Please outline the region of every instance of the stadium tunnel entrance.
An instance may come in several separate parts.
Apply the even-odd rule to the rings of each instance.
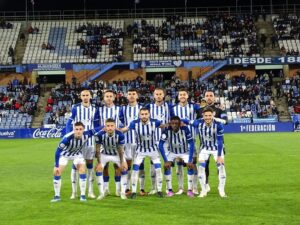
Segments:
[[[43,80],[45,76],[46,78],[46,83],[56,84],[59,83],[65,82],[66,78],[66,76],[65,71],[38,71],[38,76],[40,80]]]
[[[256,74],[261,75],[262,75],[266,73],[268,74],[273,73],[273,77],[283,77],[283,68],[284,70],[283,65],[256,65],[255,68]]]
[[[171,80],[171,79],[174,75],[176,73],[176,69],[174,68],[147,68],[146,71],[146,79],[151,81],[164,80]]]

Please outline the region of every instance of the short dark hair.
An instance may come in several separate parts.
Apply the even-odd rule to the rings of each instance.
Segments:
[[[211,89],[207,89],[209,90],[205,90],[204,95],[204,97],[207,92],[213,92],[211,93],[215,94],[213,90]]]
[[[210,107],[208,106],[206,107],[202,110],[203,115],[205,112],[209,112],[214,113],[214,110]]]
[[[142,111],[148,111],[149,113],[149,109],[145,107],[143,107],[139,110]]]
[[[138,90],[135,88],[130,88],[130,90],[129,88],[127,92],[136,92],[138,95]]]
[[[173,118],[172,116],[170,120],[175,120],[181,122],[181,121],[180,117],[176,116],[173,116]]]
[[[111,93],[115,95],[115,92],[113,90],[109,89],[107,90],[105,90],[103,94],[105,95],[107,93]]]
[[[83,123],[80,121],[77,122],[73,125],[76,126],[82,126],[84,128],[85,127]]]
[[[165,89],[160,87],[156,87],[154,91],[159,90],[159,91],[163,91],[165,95]]]
[[[113,118],[110,118],[106,119],[105,123],[109,123],[110,122],[115,123],[115,120]]]
[[[179,89],[178,93],[181,92],[187,92],[185,93],[189,94],[189,92],[186,88],[182,88],[180,89]]]

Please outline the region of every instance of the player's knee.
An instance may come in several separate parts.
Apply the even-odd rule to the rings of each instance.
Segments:
[[[83,166],[78,166],[78,170],[80,174],[84,174],[83,173],[85,174],[86,170],[85,172],[85,167]]]

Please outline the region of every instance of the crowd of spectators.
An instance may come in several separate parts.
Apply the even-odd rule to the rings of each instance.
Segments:
[[[279,90],[279,93],[277,97],[281,97],[283,96],[286,98],[288,106],[289,113],[292,114],[297,113],[295,114],[300,114],[300,94],[299,96],[300,90],[300,72],[297,72],[293,77],[284,79],[282,82],[282,84],[278,84],[277,86]],[[280,89],[281,87],[281,91]]]
[[[127,29],[133,36],[133,44],[141,44],[134,48],[134,53],[161,53],[162,55],[173,56],[177,55],[178,53],[172,49],[167,49],[163,52],[159,47],[156,35],[164,40],[193,40],[201,43],[201,51],[206,53],[211,52],[220,52],[228,49],[230,44],[232,50],[229,54],[233,56],[245,55],[249,56],[260,53],[260,47],[258,43],[253,17],[249,15],[240,15],[236,16],[222,15],[212,15],[206,17],[205,23],[184,23],[181,16],[167,17],[160,27],[153,24],[148,24],[146,20],[142,20],[140,25],[136,22]],[[188,56],[192,55],[199,54],[199,49],[193,46],[186,46],[180,50],[180,55]],[[228,35],[230,37],[231,42],[221,41],[222,37]],[[242,48],[246,41],[246,39],[250,48],[245,52]]]
[[[0,28],[3,29],[13,29],[13,24],[9,22],[7,22],[4,18],[0,18]]]
[[[1,92],[0,95],[0,110],[14,110],[19,112],[20,113],[26,113],[29,115],[34,115],[34,114],[37,109],[37,102],[40,91],[39,85],[31,85],[28,81],[26,77],[25,77],[23,81],[21,81],[16,78],[9,82],[6,87],[6,91]]]
[[[106,23],[98,24],[100,25],[88,23],[80,26],[75,29],[75,32],[80,33],[86,33],[87,39],[85,40],[81,38],[77,40],[77,46],[84,50],[82,54],[88,56],[91,58],[97,58],[97,54],[102,51],[102,45],[109,45],[109,54],[118,56],[120,51],[123,51],[123,46],[119,39],[124,37],[124,33],[121,28],[114,28]],[[116,58],[118,62],[121,58],[119,59],[120,56]]]

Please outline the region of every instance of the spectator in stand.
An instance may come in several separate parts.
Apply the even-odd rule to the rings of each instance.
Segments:
[[[47,104],[46,108],[45,106],[45,111],[46,113],[53,112],[53,108],[51,104]]]
[[[51,95],[50,95],[48,99],[47,100],[47,104],[53,106],[54,102],[54,101]]]

